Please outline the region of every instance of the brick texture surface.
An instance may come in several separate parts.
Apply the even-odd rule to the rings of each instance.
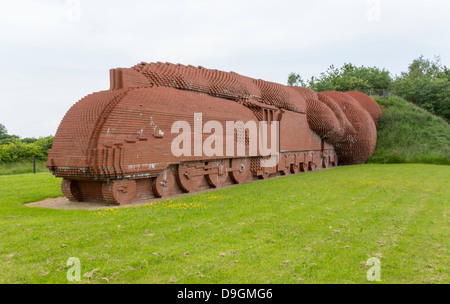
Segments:
[[[332,166],[365,163],[374,151],[377,137],[376,125],[381,115],[380,107],[368,96],[359,92],[324,92],[318,93],[306,88],[292,87],[243,76],[233,72],[227,72],[186,65],[156,62],[152,63],[142,63],[130,68],[119,68],[110,70],[110,90],[89,94],[71,107],[64,117],[58,129],[46,165],[54,175],[64,178],[61,187],[65,196],[71,200],[84,201],[98,201],[123,204],[155,197],[166,197],[177,193],[192,192],[212,187],[217,188],[227,184],[240,183],[270,176],[293,174]],[[203,124],[212,120],[220,122],[224,130],[227,121],[260,122],[279,122],[280,153],[277,164],[272,167],[262,166],[261,162],[269,159],[258,150],[256,155],[249,155],[249,131],[224,134],[222,141],[224,154],[228,145],[234,145],[235,151],[238,143],[245,143],[246,154],[231,156],[219,154],[213,157],[195,154],[194,144],[202,144],[210,135],[194,129],[194,113],[202,113]],[[174,156],[171,149],[172,140],[179,134],[170,132],[177,121],[187,121],[192,129],[191,156]]]

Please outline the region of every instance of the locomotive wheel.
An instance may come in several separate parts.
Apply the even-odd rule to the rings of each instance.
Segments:
[[[224,185],[228,176],[229,163],[226,161],[218,160],[220,161],[213,161],[208,163],[208,167],[212,167],[210,169],[212,172],[207,175],[207,177],[208,183],[212,186],[210,187],[218,188]]]
[[[238,159],[232,159],[231,162],[231,177],[234,182],[238,184],[244,182],[249,179],[251,175],[249,174],[251,173],[250,169],[251,160],[248,158],[242,158]]]
[[[77,181],[73,180],[71,180],[63,179],[61,185],[61,189],[65,197],[69,199],[71,201],[76,201],[80,202],[84,200],[83,199],[80,191],[78,185]]]
[[[261,175],[259,175],[259,178],[263,180],[265,180],[269,179],[270,175],[270,173],[266,172],[265,172]]]
[[[294,174],[296,174],[300,172],[300,165],[298,164],[291,164],[290,167],[290,172]]]
[[[175,185],[175,178],[173,173],[172,170],[168,169],[160,173],[160,175],[154,179],[152,187],[155,195],[156,196],[160,198],[168,197],[169,196],[173,193]]]
[[[304,162],[300,164],[300,168],[302,172],[307,172],[309,171],[308,164]]]
[[[284,170],[280,171],[282,176],[283,174],[285,176],[290,174],[291,173],[290,168],[285,168]]]
[[[338,165],[338,161],[337,156],[335,156],[333,164],[333,166],[337,167]]]
[[[329,164],[329,159],[328,157],[324,157],[323,160],[323,168],[329,168],[330,162]]]
[[[136,195],[136,184],[135,180],[115,180],[108,183],[104,183],[102,186],[102,191],[103,195],[107,202],[114,203],[124,204],[128,204],[132,202]]]
[[[185,163],[178,165],[178,169],[177,178],[179,184],[183,191],[189,193],[194,192],[201,184],[203,180],[205,171],[203,162],[188,162],[190,163]]]

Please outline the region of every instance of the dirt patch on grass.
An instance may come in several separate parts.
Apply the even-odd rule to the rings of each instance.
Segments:
[[[41,201],[26,204],[26,206],[31,207],[40,207],[53,209],[76,210],[91,210],[104,209],[114,207],[118,207],[118,205],[112,204],[103,203],[95,202],[74,202],[69,200],[65,197],[58,197],[54,198],[48,198]]]
[[[30,207],[37,207],[54,209],[69,210],[97,210],[115,208],[123,208],[136,206],[140,205],[153,204],[165,200],[160,198],[154,198],[141,201],[129,204],[123,205],[107,203],[97,202],[77,202],[71,201],[65,197],[59,197],[55,198],[48,198],[41,201],[31,203],[24,205]],[[180,194],[171,196],[170,199],[184,196],[191,195],[193,194]],[[197,194],[202,192],[196,192]]]
[[[58,197],[54,198],[48,198],[41,201],[25,204],[25,206],[32,207],[37,207],[54,209],[69,210],[97,210],[115,208],[123,208],[136,206],[140,205],[153,204],[165,200],[160,198],[154,198],[148,199],[130,204],[124,205],[115,204],[98,202],[77,202],[71,201],[65,197]],[[182,194],[176,194],[166,199],[172,199],[187,196],[194,195],[190,193],[184,193]],[[205,190],[196,192],[193,194],[199,194],[207,192],[212,192],[218,189],[207,189]],[[220,188],[222,189],[227,188],[232,186]]]

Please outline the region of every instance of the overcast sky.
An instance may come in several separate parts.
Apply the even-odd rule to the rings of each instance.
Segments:
[[[188,64],[238,73],[244,75],[285,84],[290,71],[299,73],[305,78],[320,74],[331,64],[339,66],[346,62],[355,64],[385,68],[395,74],[405,71],[409,63],[422,54],[429,58],[440,54],[443,64],[450,66],[450,1],[386,0],[299,0],[295,1],[273,0],[224,0],[166,1],[120,0],[0,0],[0,123],[5,125],[10,133],[25,137],[54,135],[59,124],[69,107],[87,94],[109,88],[109,68],[130,67],[142,61],[148,62],[157,61]]]

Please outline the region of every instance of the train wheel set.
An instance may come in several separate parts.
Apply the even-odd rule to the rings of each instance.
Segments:
[[[280,166],[269,168],[262,168],[257,172],[252,170],[252,163],[261,162],[261,157],[251,158],[242,158],[215,160],[204,162],[200,161],[186,162],[176,165],[172,165],[155,176],[148,179],[135,179],[103,181],[99,187],[92,187],[93,183],[82,181],[63,179],[61,187],[64,195],[71,200],[78,201],[88,201],[92,199],[108,203],[125,204],[140,200],[154,198],[166,198],[175,194],[186,193],[192,193],[210,188],[218,188],[234,184],[241,184],[259,179],[268,179],[269,177],[295,174],[329,168],[337,166],[337,157],[321,157],[322,161],[318,164],[311,161],[296,163],[289,162],[290,159],[296,159],[295,154],[289,153],[280,156],[287,160]],[[146,185],[148,189],[142,189]],[[95,194],[96,188],[99,192]]]

